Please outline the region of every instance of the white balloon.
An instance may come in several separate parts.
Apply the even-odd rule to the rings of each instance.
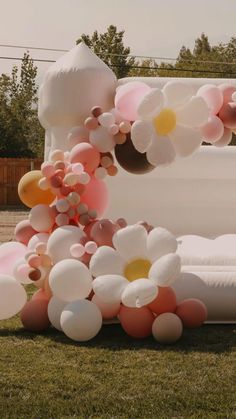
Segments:
[[[150,303],[157,297],[158,293],[158,289],[157,284],[153,281],[146,278],[141,278],[129,283],[124,290],[122,294],[122,298],[121,299],[123,304],[128,307],[139,308],[146,305]]]
[[[86,265],[81,262],[77,260],[69,259],[65,259],[55,264],[50,272],[49,277],[49,284],[52,291],[55,296],[63,301],[67,301],[67,302],[85,298],[89,295],[92,289],[92,278],[90,273]]]
[[[31,237],[31,239],[29,241],[27,246],[29,251],[30,250],[35,251],[36,247],[38,243],[43,243],[47,244],[48,240],[50,236],[48,233],[38,233]]]
[[[125,288],[129,283],[127,279],[122,276],[118,275],[103,275],[105,276],[100,276],[94,279],[93,284],[93,288],[94,292],[101,301],[107,303],[113,304],[122,302],[121,301],[121,296]]]
[[[51,323],[53,327],[60,331],[62,330],[60,322],[61,314],[68,302],[63,301],[59,299],[55,296],[53,296],[50,300],[48,306],[48,316]]]
[[[152,333],[154,338],[159,342],[165,344],[175,343],[181,337],[183,329],[183,327],[182,323],[180,319],[176,314],[172,313],[164,313],[160,315],[154,320],[154,321],[152,325]]]
[[[47,246],[47,252],[52,259],[54,263],[56,263],[64,259],[71,259],[70,247],[74,244],[79,243],[81,239],[84,235],[83,231],[78,227],[74,226],[63,226],[56,229],[51,235],[48,241]]]
[[[86,300],[81,300],[77,301],[74,301],[66,305],[62,312],[60,321],[63,332],[71,339],[82,342],[87,341],[91,339],[97,335],[100,330],[102,326],[102,316],[100,311],[96,305],[90,301]]]
[[[21,311],[25,304],[27,300],[27,295],[25,290],[23,286],[17,281],[13,277],[6,275],[0,275],[0,320],[8,319],[16,315],[20,311]]]
[[[181,261],[180,256],[174,253],[171,253],[163,256],[154,263],[150,269],[149,274],[149,278],[155,281],[158,286],[162,286],[165,287],[170,285],[176,281],[180,274],[181,268]]]
[[[115,145],[115,142],[112,135],[111,135],[105,127],[99,126],[96,130],[92,130],[90,133],[89,139],[91,144],[97,148],[100,152],[104,153],[109,152],[113,150]]]

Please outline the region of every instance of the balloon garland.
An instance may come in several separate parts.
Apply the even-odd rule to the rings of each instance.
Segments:
[[[160,227],[154,228],[143,221],[129,227],[124,219],[110,220],[101,218],[108,204],[108,193],[104,180],[106,176],[116,176],[118,169],[115,160],[128,172],[138,174],[146,173],[158,166],[170,164],[178,157],[189,156],[198,149],[203,141],[219,147],[229,144],[236,129],[236,88],[230,85],[204,85],[194,94],[188,84],[178,81],[167,82],[163,89],[151,88],[146,83],[133,81],[121,86],[117,89],[114,101],[115,107],[108,111],[103,111],[100,106],[94,106],[82,125],[73,128],[66,137],[71,151],[54,150],[42,165],[40,171],[32,171],[23,176],[19,183],[18,192],[23,203],[31,208],[28,219],[19,223],[15,229],[15,241],[0,246],[0,319],[7,319],[18,313],[25,328],[34,332],[41,332],[51,325],[76,341],[86,341],[97,335],[104,321],[117,317],[126,333],[135,338],[142,338],[152,335],[159,343],[173,343],[180,338],[184,327],[199,327],[207,318],[207,309],[201,301],[193,299],[177,302],[175,292],[171,286],[181,274],[181,260],[177,253],[177,241],[171,233]],[[28,302],[24,286],[34,284],[38,289]]]

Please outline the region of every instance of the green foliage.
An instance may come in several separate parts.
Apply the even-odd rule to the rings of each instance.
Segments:
[[[130,48],[124,46],[123,41],[124,31],[117,31],[117,26],[110,25],[104,33],[99,34],[96,30],[91,36],[84,34],[76,41],[77,45],[78,43],[83,42],[95,52],[108,66],[112,68],[118,78],[126,77],[128,74],[131,68],[135,63],[134,58],[129,58]]]
[[[0,77],[0,157],[41,157],[43,154],[43,131],[38,120],[37,113],[37,101],[38,103],[36,80],[37,68],[28,54],[24,54],[20,71],[15,65],[12,70],[11,76],[3,74]]]

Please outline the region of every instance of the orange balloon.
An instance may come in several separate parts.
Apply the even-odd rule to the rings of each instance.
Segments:
[[[170,287],[158,287],[158,294],[157,296],[148,306],[151,310],[153,312],[158,315],[159,315],[166,312],[170,312],[174,313],[176,309],[177,304],[176,300],[176,296],[174,290]]]
[[[43,299],[33,299],[29,301],[25,304],[25,305],[21,312],[20,316],[22,323],[26,330],[28,330],[34,332],[41,332],[45,330],[50,326],[50,322],[48,316],[47,307],[48,309],[48,301],[47,301]]]
[[[152,332],[152,325],[155,318],[154,314],[150,311],[148,307],[134,308],[127,307],[122,305],[118,316],[122,326],[126,333],[131,336],[135,338],[144,338],[150,336]]]
[[[18,185],[18,194],[22,202],[27,206],[31,208],[39,204],[44,204],[48,205],[52,203],[55,198],[55,196],[50,189],[46,190],[46,191],[39,188],[38,184],[39,180],[43,177],[40,170],[34,170],[25,174],[21,179]]]
[[[182,320],[184,326],[190,328],[196,328],[201,326],[207,319],[207,309],[204,303],[201,301],[197,299],[186,299],[181,302],[177,307],[176,312],[177,316]]]

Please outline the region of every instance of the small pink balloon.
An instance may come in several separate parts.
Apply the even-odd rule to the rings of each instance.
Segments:
[[[222,122],[217,116],[213,115],[211,115],[208,119],[208,121],[206,125],[202,128],[202,133],[204,141],[211,143],[214,143],[218,141],[223,136],[224,132],[224,126]]]
[[[221,84],[219,87],[223,95],[223,100],[224,104],[232,101],[232,94],[236,91],[236,87],[233,86],[229,84],[224,83],[226,84]]]
[[[119,87],[116,94],[115,99],[115,106],[118,111],[123,118],[129,121],[134,121],[138,119],[137,110],[139,104],[143,98],[151,89],[149,86],[142,82],[137,82],[129,82]]]
[[[83,166],[85,171],[90,172],[94,171],[99,165],[100,161],[100,154],[98,150],[90,144],[88,143],[80,143],[73,148],[70,153],[70,159],[71,163],[82,163]]]
[[[209,108],[210,112],[214,115],[216,115],[220,110],[223,104],[223,95],[221,89],[218,87],[213,85],[207,84],[208,85],[204,85],[198,90],[197,95],[198,96],[202,97],[206,102]]]
[[[100,218],[105,211],[108,205],[108,191],[106,185],[102,180],[94,178],[91,178],[90,182],[86,185],[85,190],[82,196],[81,197],[81,203],[83,203],[87,205],[89,209],[96,209],[98,216]]]
[[[55,221],[58,226],[61,226],[68,225],[70,220],[69,221],[69,216],[67,214],[61,213],[56,216]]]
[[[27,251],[27,247],[23,244],[18,242],[10,242],[0,245],[0,274],[14,275],[13,274],[14,267],[18,259],[24,257]]]
[[[46,162],[44,162],[41,166],[41,171],[44,177],[49,178],[53,176],[55,172],[55,168],[54,168],[53,164]]]
[[[85,250],[84,246],[80,243],[77,243],[73,244],[70,248],[70,252],[72,257],[79,258],[83,256],[85,252]]]
[[[36,230],[34,230],[30,224],[29,220],[22,220],[16,225],[14,234],[16,240],[26,245],[27,245],[32,236],[37,233]]]
[[[113,236],[118,229],[120,228],[118,225],[107,219],[103,219],[96,222],[92,227],[90,232],[90,236],[98,245],[99,246],[109,246],[113,247],[113,244],[112,240]]]
[[[47,233],[37,233],[31,238],[28,244],[27,250],[30,251],[34,251],[36,250],[36,246],[40,243],[45,243],[46,245],[49,238],[49,234]]]
[[[224,133],[222,137],[218,141],[214,143],[214,146],[220,147],[224,147],[228,145],[228,143],[229,145],[232,139],[232,135],[233,135],[231,130],[227,128],[224,128]]]
[[[105,303],[99,300],[97,296],[95,294],[92,298],[92,302],[95,303],[100,310],[103,318],[105,320],[113,319],[113,318],[117,317],[118,314],[120,310],[120,303],[110,304]]]
[[[28,263],[30,267],[34,268],[38,268],[41,264],[41,260],[40,256],[36,255],[38,254],[34,254],[30,256],[27,260]]]
[[[85,249],[86,253],[90,254],[94,254],[96,251],[98,246],[97,245],[94,241],[88,241],[85,245]]]

